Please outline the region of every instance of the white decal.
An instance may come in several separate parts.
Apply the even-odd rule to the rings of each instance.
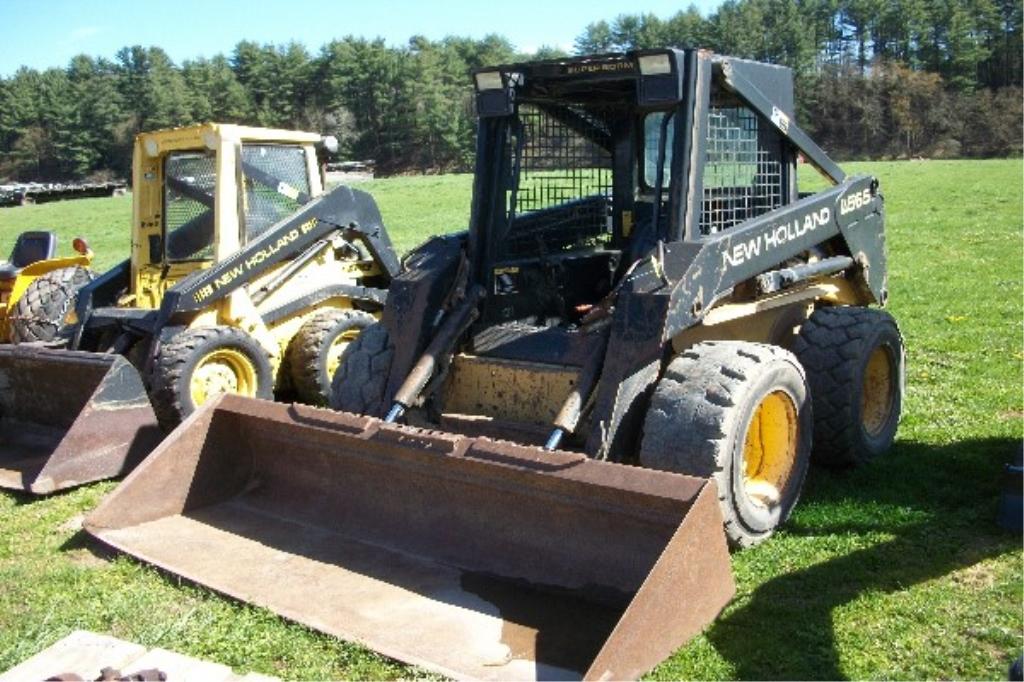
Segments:
[[[763,232],[745,241],[733,245],[731,249],[723,252],[723,262],[725,267],[734,267],[779,247],[787,243],[799,238],[821,226],[829,223],[831,219],[831,210],[827,207],[823,207],[816,212],[805,215],[803,219],[795,218],[790,221],[773,225]]]
[[[777,107],[773,106],[772,110],[771,121],[775,124],[777,128],[784,133],[788,133],[790,123],[790,119],[782,110]]]
[[[276,190],[280,194],[293,200],[298,200],[299,194],[299,190],[281,180]]]
[[[870,188],[867,188],[859,192],[848,194],[841,198],[840,205],[840,215],[844,215],[869,204],[872,198]]]
[[[728,265],[733,266],[740,264],[754,256],[760,255],[761,247],[761,235],[746,242],[734,245],[731,253],[727,251],[723,254],[725,261]]]

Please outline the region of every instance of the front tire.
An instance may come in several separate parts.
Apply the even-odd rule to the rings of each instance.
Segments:
[[[251,336],[236,328],[217,326],[185,330],[163,343],[153,363],[151,378],[151,401],[161,426],[169,431],[200,406],[220,393],[232,393],[269,400],[273,400],[273,371],[267,354]]]
[[[94,272],[82,266],[73,266],[55,270],[40,276],[31,282],[17,302],[11,321],[11,339],[13,343],[21,343],[42,341],[47,342],[54,340],[64,326],[64,317],[74,306],[78,290],[96,277]]]
[[[292,340],[289,350],[290,375],[299,400],[312,405],[323,406],[328,404],[331,392],[332,378],[340,364],[340,359],[344,352],[358,337],[361,331],[377,321],[371,314],[356,310],[331,309],[318,312],[303,324]]]
[[[727,537],[732,547],[750,547],[764,540],[786,521],[798,500],[808,466],[811,447],[812,415],[807,384],[802,367],[791,353],[776,346],[744,342],[703,342],[682,353],[670,363],[654,391],[644,425],[639,462],[644,466],[715,480]]]
[[[378,322],[366,328],[346,349],[332,381],[330,406],[336,410],[378,417],[383,416],[384,400],[394,349],[387,330],[382,323]]]
[[[905,380],[905,353],[902,339],[894,319],[885,311],[860,307],[829,307],[816,310],[802,326],[793,347],[808,376],[815,415],[813,456],[816,462],[830,467],[851,467],[864,464],[886,453],[893,443],[901,414]]]

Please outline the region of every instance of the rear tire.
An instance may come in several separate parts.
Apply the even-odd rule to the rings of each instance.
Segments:
[[[727,537],[732,547],[750,547],[766,539],[787,519],[798,500],[807,470],[811,446],[812,416],[807,385],[802,367],[791,353],[776,346],[744,342],[703,342],[682,353],[670,363],[654,391],[644,425],[639,459],[643,466],[715,480]]]
[[[226,392],[273,400],[273,371],[267,354],[251,336],[236,328],[216,326],[186,330],[163,343],[152,363],[151,386],[151,401],[161,426],[169,432],[198,407],[218,394]]]
[[[332,381],[330,406],[336,410],[378,417],[383,417],[385,393],[394,351],[387,329],[378,321],[367,327],[346,349]]]
[[[14,313],[11,318],[11,339],[13,343],[21,343],[42,341],[47,342],[55,340],[64,325],[64,317],[74,306],[78,290],[96,277],[94,272],[82,266],[73,266],[54,270],[32,281],[16,304]]]
[[[373,324],[376,320],[371,314],[356,310],[331,309],[318,312],[302,325],[290,344],[288,361],[293,385],[300,401],[313,405],[326,406],[330,400],[332,378],[340,364],[340,359],[346,348],[356,340],[362,330]]]
[[[885,311],[860,307],[829,307],[816,310],[802,326],[794,344],[794,350],[808,375],[815,416],[813,457],[816,462],[830,467],[850,467],[864,464],[888,452],[894,440],[901,414],[905,380],[905,353],[902,339],[894,319]]]

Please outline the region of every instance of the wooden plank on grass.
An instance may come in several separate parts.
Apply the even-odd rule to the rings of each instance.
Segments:
[[[21,682],[25,680],[43,680],[60,674],[73,673],[87,680],[96,679],[104,667],[124,668],[147,652],[145,647],[112,637],[79,630],[72,633],[55,644],[0,675],[0,682]]]

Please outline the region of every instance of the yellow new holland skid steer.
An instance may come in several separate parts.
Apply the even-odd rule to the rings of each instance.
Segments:
[[[389,282],[399,267],[376,206],[368,195],[342,186],[324,195],[317,153],[320,134],[215,124],[139,134],[134,147],[131,258],[91,281],[36,282],[28,287],[50,285],[44,293],[51,304],[39,310],[31,325],[51,347],[19,345],[0,349],[0,485],[44,493],[125,472],[157,444],[164,432],[214,396],[224,392],[264,398],[286,395],[311,404],[326,404],[332,374],[345,347],[380,314]]]
[[[382,317],[346,349],[334,380],[330,411],[223,395],[196,413],[86,519],[86,529],[106,543],[199,583],[411,663],[460,678],[621,679],[642,675],[712,620],[734,592],[727,549],[763,542],[785,521],[799,496],[812,452],[824,464],[853,465],[884,453],[894,439],[902,397],[903,347],[895,322],[882,309],[888,292],[881,195],[874,177],[849,177],[795,124],[790,70],[691,50],[649,50],[487,68],[474,73],[479,124],[474,192],[469,232],[432,239],[408,256],[391,286]],[[800,192],[796,170],[801,155],[832,184],[818,193]]]

